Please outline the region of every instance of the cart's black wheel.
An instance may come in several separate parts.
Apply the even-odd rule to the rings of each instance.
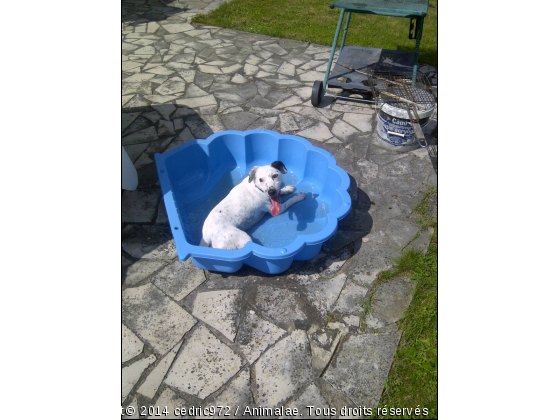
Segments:
[[[319,81],[315,81],[312,88],[311,102],[314,107],[318,107],[322,99],[323,95],[323,82]]]

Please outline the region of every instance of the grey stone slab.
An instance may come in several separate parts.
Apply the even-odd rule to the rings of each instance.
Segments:
[[[168,262],[164,260],[142,260],[135,261],[129,266],[123,270],[123,287],[133,287],[137,285],[150,276],[168,264]]]
[[[148,95],[152,93],[151,83],[148,80],[143,82],[123,82],[121,86],[122,86],[121,93],[122,95],[135,94],[146,94]]]
[[[122,294],[122,320],[143,339],[149,343],[159,354],[165,354],[175,346],[183,336],[187,332],[198,322],[187,312],[151,284],[138,287],[125,289]]]
[[[135,118],[126,128],[122,133],[122,137],[126,137],[130,134],[153,126],[153,122],[149,119],[142,115],[142,116]],[[126,115],[125,113],[120,115]]]
[[[139,144],[127,146],[124,147],[125,150],[132,162],[136,161],[140,156],[148,147],[151,143],[142,143],[144,144]]]
[[[363,179],[365,183],[369,183],[374,182],[378,175],[378,165],[366,159],[362,158],[356,162],[357,169],[358,168],[362,175]]]
[[[153,276],[152,281],[155,285],[173,299],[179,301],[183,299],[205,281],[204,271],[194,266],[191,259],[185,262],[176,261],[166,267]]]
[[[154,408],[159,406],[161,411],[165,406],[169,414],[167,416],[163,416],[160,410],[160,415],[156,412],[153,413],[153,415],[149,416],[148,419],[161,419],[165,418],[170,419],[178,419],[185,418],[179,415],[175,415],[175,410],[177,409],[181,410],[194,405],[192,402],[188,402],[179,395],[169,388],[165,386],[164,390],[158,398],[154,406]]]
[[[253,122],[258,119],[258,116],[253,114],[249,112],[239,112],[227,114],[222,116],[221,119],[225,127],[229,130],[239,130],[243,131]]]
[[[220,332],[231,341],[234,341],[237,331],[239,310],[242,294],[242,290],[222,290],[203,292],[199,292],[194,300],[193,311],[193,315],[200,319]]]
[[[298,416],[285,416],[279,418],[283,419],[293,418],[312,419],[331,419],[328,401],[326,401],[315,384],[312,383],[307,386],[303,393],[286,406],[286,408],[298,408]]]
[[[288,278],[297,282],[303,286],[309,286],[321,280],[330,278],[339,272],[339,271],[350,257],[351,255],[347,249],[342,251],[327,255],[323,252],[318,254],[315,258],[306,262],[297,268],[291,269],[287,272]]]
[[[121,373],[122,381],[122,394],[121,403],[124,402],[130,392],[139,379],[142,374],[149,365],[153,363],[156,359],[153,354],[145,358],[137,361],[131,365],[123,368]]]
[[[311,284],[306,287],[310,294],[309,296],[310,300],[321,313],[325,314],[331,311],[335,302],[336,302],[345,284],[346,278],[346,274],[342,273],[338,275],[326,280],[317,281]]]
[[[274,109],[279,109],[288,107],[301,104],[302,102],[301,98],[297,95],[293,95],[283,101],[274,107]]]
[[[191,336],[175,360],[166,378],[165,383],[184,392],[202,399],[217,391],[221,387],[242,368],[242,359],[228,347],[217,339],[206,327],[200,326]]]
[[[144,143],[154,141],[159,139],[156,130],[154,126],[139,130],[122,138],[122,143],[124,146]]]
[[[168,353],[159,361],[155,367],[149,374],[137,391],[139,393],[151,399],[153,399],[172,363],[182,343],[181,341]]]
[[[176,34],[194,30],[194,27],[188,23],[172,23],[168,24],[165,24],[161,26],[167,31],[172,34]]]
[[[159,113],[164,119],[169,120],[170,120],[170,115],[174,112],[176,108],[174,105],[170,104],[158,104],[154,105],[150,106]]]
[[[137,356],[143,351],[144,343],[125,325],[121,323],[121,363],[124,363]]]
[[[151,226],[129,225],[122,232],[122,242],[123,248],[127,253],[136,258],[159,259],[171,260],[177,257],[177,251],[170,231],[168,226]]]
[[[258,285],[255,304],[262,313],[265,316],[277,323],[288,323],[296,321],[303,321],[308,318],[305,312],[304,305],[298,295],[294,291],[283,289],[277,289],[271,286],[266,286]]]
[[[355,134],[360,132],[355,128],[349,124],[341,120],[337,120],[334,124],[332,128],[332,132],[336,137],[345,141],[349,139]]]
[[[316,376],[321,375],[331,359],[333,354],[336,349],[339,342],[342,337],[342,332],[336,329],[320,328],[313,326],[308,330],[308,335],[312,356],[312,367]]]
[[[297,135],[307,139],[311,139],[316,140],[322,142],[329,139],[333,137],[333,135],[327,126],[323,123],[320,123],[298,133]]]
[[[349,279],[357,283],[364,285],[369,286],[375,281],[378,274],[382,271],[390,269],[393,265],[395,260],[400,254],[400,250],[387,236],[384,231],[375,231],[372,235],[368,235],[364,240],[357,254],[353,257],[352,266],[349,275]],[[365,239],[369,239],[366,243]]]
[[[253,405],[253,399],[250,386],[250,373],[248,368],[246,368],[234,379],[226,387],[209,405],[209,407],[214,407],[216,414],[213,416],[204,416],[196,417],[201,419],[206,418],[231,418],[236,419],[249,417],[243,415],[245,408]],[[220,417],[220,412],[218,407],[224,407]],[[229,410],[225,408],[229,406]],[[234,414],[237,410],[237,415]]]
[[[137,118],[140,113],[141,112],[125,113],[123,112],[121,115],[121,131],[124,131],[128,126],[132,124],[135,119]]]
[[[344,113],[343,120],[363,132],[371,132],[373,124],[373,115],[362,114],[350,113]]]
[[[152,222],[156,214],[158,202],[161,196],[161,191],[155,190],[137,190],[133,191],[125,191],[122,196],[122,209],[121,218],[124,223],[147,223]]]
[[[254,369],[257,387],[257,404],[266,407],[278,406],[290,398],[300,388],[313,377],[311,362],[311,352],[305,331],[295,330],[287,337],[283,339],[262,355],[255,365]]]
[[[200,97],[192,98],[188,98],[175,100],[177,104],[187,106],[193,108],[211,105],[217,105],[216,99],[215,99],[214,95],[209,95]]]
[[[299,128],[292,115],[288,113],[284,113],[279,115],[280,123],[280,128],[282,132],[296,131],[300,129]]]
[[[174,129],[174,125],[171,121],[163,120],[163,119],[159,121],[158,126],[158,135],[160,138],[164,137],[168,137],[174,135],[175,131]]]
[[[354,415],[353,411],[358,407],[345,395],[341,392],[337,390],[328,382],[319,377],[315,382],[321,393],[331,407],[335,410],[335,414],[330,418],[337,419],[358,419],[363,418],[358,412]]]
[[[380,328],[401,320],[404,316],[405,312],[413,298],[416,282],[405,276],[398,276],[376,284],[372,298],[373,316],[370,312],[366,317],[366,325],[373,328]]]
[[[271,323],[260,318],[253,310],[248,311],[244,321],[241,325],[239,329],[237,340],[243,353],[246,357],[249,363],[253,363],[266,349],[272,345],[287,332],[283,329]]]
[[[248,107],[269,108],[273,108],[274,104],[274,103],[267,99],[259,95],[256,95],[251,101],[246,104],[247,108]]]
[[[389,221],[387,228],[385,231],[388,237],[392,239],[401,249],[405,247],[416,235],[419,232],[420,228],[419,226],[412,222],[393,219]]]
[[[246,130],[261,129],[263,129],[272,130],[276,124],[276,123],[278,119],[277,117],[266,117],[264,118],[260,118],[247,127]]]
[[[304,107],[301,111],[300,115],[308,117],[315,120],[320,121],[326,124],[330,124],[332,122],[331,121],[318,111],[314,108],[310,107]]]
[[[160,65],[160,66],[155,67],[145,70],[145,72],[150,73],[152,73],[158,75],[167,75],[165,76],[172,75],[174,72],[174,70],[168,69],[165,67]]]
[[[183,93],[186,85],[184,79],[177,77],[172,77],[167,80],[154,91],[157,93],[163,95],[169,95],[179,93]]]
[[[423,254],[425,254],[429,247],[431,239],[434,229],[430,227],[419,234],[417,238],[412,241],[409,246],[410,247],[417,250]]]
[[[325,380],[332,384],[332,386],[347,395],[357,406],[377,407],[388,375],[401,334],[399,331],[382,334],[348,335],[343,341],[339,350],[324,376]]]
[[[368,292],[367,288],[361,286],[351,282],[348,282],[345,287],[340,294],[340,295],[333,310],[341,313],[348,314],[352,314],[361,313],[363,310],[360,305],[365,299]]]

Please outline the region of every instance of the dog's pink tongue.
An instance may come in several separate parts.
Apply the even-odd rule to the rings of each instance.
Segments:
[[[271,204],[271,208],[270,208],[272,216],[277,216],[280,212],[280,194],[275,197],[274,198],[270,197]]]

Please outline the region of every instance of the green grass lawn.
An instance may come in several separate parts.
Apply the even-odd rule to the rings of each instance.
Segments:
[[[434,216],[428,214],[428,202],[437,200],[437,192],[430,190],[415,209],[420,218],[419,222],[422,227],[433,227],[434,231],[426,256],[414,250],[406,251],[397,262],[396,267],[391,271],[383,273],[379,276],[380,281],[402,274],[408,274],[418,282],[413,299],[399,327],[403,332],[395,358],[378,408],[397,408],[428,409],[428,415],[374,415],[369,418],[437,418],[437,223]]]
[[[332,45],[340,12],[340,8],[330,9],[331,0],[284,0],[280,1],[258,0],[232,0],[206,15],[200,15],[192,19],[194,23],[224,27],[249,32],[325,45]],[[409,19],[359,14],[353,14],[345,45],[382,48],[407,51],[414,51],[415,40],[408,40]],[[419,62],[437,66],[437,0],[430,0],[431,6],[425,19],[419,58]]]

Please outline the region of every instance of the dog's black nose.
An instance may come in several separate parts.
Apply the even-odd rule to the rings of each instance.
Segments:
[[[268,191],[269,196],[272,197],[276,196],[277,194],[277,190],[273,188],[270,188]]]

